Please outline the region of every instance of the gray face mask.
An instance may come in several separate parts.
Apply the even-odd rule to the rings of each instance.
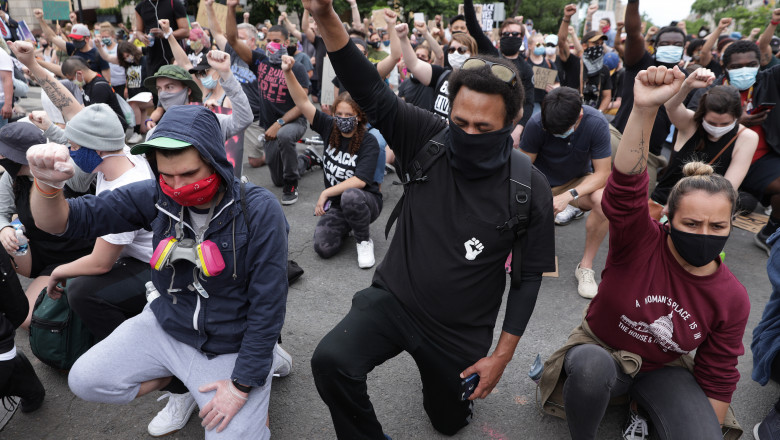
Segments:
[[[173,106],[180,105],[184,105],[187,103],[188,95],[188,88],[185,88],[178,92],[173,93],[171,92],[159,92],[159,102],[163,109],[167,111],[169,109]]]

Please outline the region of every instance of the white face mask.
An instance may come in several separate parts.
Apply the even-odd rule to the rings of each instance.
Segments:
[[[448,54],[448,60],[450,64],[455,70],[460,69],[463,64],[471,55],[468,53],[461,54],[456,52],[452,53],[453,54]]]
[[[730,132],[734,128],[736,124],[736,120],[728,126],[718,127],[712,125],[708,123],[704,120],[702,120],[702,127],[708,134],[714,138],[719,139],[726,134]]]

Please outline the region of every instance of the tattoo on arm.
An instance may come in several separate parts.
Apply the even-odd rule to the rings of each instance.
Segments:
[[[39,84],[52,102],[52,103],[58,110],[62,111],[62,109],[71,105],[75,99],[69,96],[70,92],[63,88],[57,87],[61,85],[54,82],[57,81],[47,75],[45,78],[36,77]]]
[[[644,131],[641,132],[639,144],[636,148],[632,149],[632,153],[638,153],[639,155],[638,161],[628,174],[635,175],[640,174],[646,169],[647,159],[646,153],[645,151],[647,147],[645,142]]]

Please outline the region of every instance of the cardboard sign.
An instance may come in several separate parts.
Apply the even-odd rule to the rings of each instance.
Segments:
[[[733,222],[734,226],[739,228],[753,233],[757,233],[767,224],[768,220],[768,216],[760,214],[754,212],[746,216],[742,215],[736,216]]]
[[[69,20],[70,8],[70,1],[50,0],[43,0],[42,5],[42,9],[44,13],[44,20]]]
[[[481,25],[483,31],[488,31],[492,29],[495,21],[494,18],[494,12],[495,8],[494,4],[475,4],[474,7],[475,13]],[[460,4],[458,8],[458,14],[464,14],[465,9],[463,4]]]
[[[375,29],[382,28],[387,29],[387,24],[384,13],[384,9],[377,10],[372,10],[372,20]]]
[[[414,13],[414,22],[420,22],[424,23],[425,21],[425,17],[424,13]]]
[[[34,36],[27,25],[23,19],[18,22],[17,35],[18,39],[22,40],[35,42],[36,41]]]
[[[332,82],[336,75],[328,56],[323,58],[323,67],[321,85],[321,91],[320,102],[324,105],[332,105],[335,100],[335,88]]]
[[[532,68],[534,75],[533,81],[536,89],[540,89],[545,90],[547,86],[555,83],[556,78],[557,74],[557,70],[553,69],[550,69],[538,66],[533,66]]]
[[[215,2],[212,5],[217,23],[219,24],[223,31],[226,31],[226,19],[228,10],[226,5]],[[202,27],[209,27],[208,15],[206,11],[205,0],[200,0],[196,20]]]

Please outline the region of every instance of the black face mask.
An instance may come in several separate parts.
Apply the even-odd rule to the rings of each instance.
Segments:
[[[680,231],[674,228],[670,222],[670,235],[675,248],[680,256],[687,262],[693,266],[698,267],[703,267],[718,258],[724,247],[729,236],[708,235],[702,234],[696,234]]]
[[[445,141],[449,148],[447,152],[451,160],[453,168],[457,169],[468,179],[474,179],[486,177],[493,174],[508,162],[512,147],[512,141],[510,134],[513,127],[511,124],[499,130],[480,134],[468,134],[459,127],[450,119],[448,135]]]
[[[73,41],[72,43],[77,51],[85,47],[86,46],[86,42],[85,40],[82,40],[78,41]]]
[[[378,49],[380,45],[380,43],[379,41],[375,42],[369,41],[368,44],[371,47],[375,49]]]
[[[2,158],[0,161],[0,165],[8,172],[11,177],[15,179],[23,165],[15,162],[10,159],[6,158]]]
[[[513,37],[509,36],[503,37],[503,35],[500,39],[500,48],[502,55],[509,56],[517,54],[519,50],[523,43],[523,39],[520,37]]]
[[[287,47],[287,52],[290,57],[294,56],[297,49],[297,45],[291,44]]]

